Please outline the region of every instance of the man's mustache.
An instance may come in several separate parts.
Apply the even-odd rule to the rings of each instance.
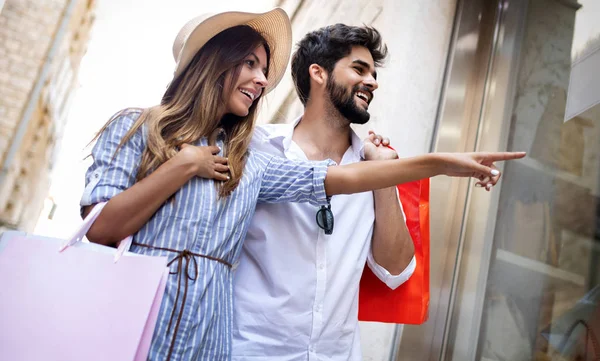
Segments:
[[[356,85],[358,86],[353,87],[352,96],[353,96],[359,91],[364,93],[368,95],[369,99],[367,103],[368,105],[373,100],[374,96],[372,92],[368,87],[364,86]]]

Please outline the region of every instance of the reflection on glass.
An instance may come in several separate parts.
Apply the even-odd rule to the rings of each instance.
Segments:
[[[600,360],[600,105],[564,123],[564,118],[571,67],[575,24],[584,17],[577,14],[596,10],[596,4],[576,10],[575,1],[530,0],[521,55],[514,109],[512,113],[509,150],[528,150],[528,159],[506,164],[494,241],[494,248],[487,286],[478,353],[480,360],[514,361],[547,360]],[[595,24],[600,22],[598,17],[588,16]],[[594,46],[599,42],[592,39],[587,44]],[[577,23],[577,28],[589,29]]]

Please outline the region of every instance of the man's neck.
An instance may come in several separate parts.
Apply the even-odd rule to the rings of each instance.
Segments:
[[[352,133],[349,123],[337,110],[329,111],[308,105],[307,106],[301,120],[294,130],[293,135],[293,140],[303,151],[309,160],[318,160],[331,159],[335,161],[339,164],[343,156],[351,145]]]

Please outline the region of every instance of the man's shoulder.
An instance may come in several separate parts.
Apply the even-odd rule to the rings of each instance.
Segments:
[[[263,124],[255,127],[250,146],[250,148],[261,151],[271,153],[283,147],[283,140],[293,129],[291,124]]]
[[[292,127],[292,124],[283,124],[279,123],[275,124],[268,123],[270,124],[263,124],[255,126],[254,136],[265,137],[263,138],[268,138],[274,135],[283,134]]]

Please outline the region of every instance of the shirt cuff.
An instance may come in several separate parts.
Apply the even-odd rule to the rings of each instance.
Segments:
[[[388,272],[385,268],[375,262],[371,250],[369,251],[367,259],[367,263],[372,272],[383,282],[391,289],[393,290],[397,288],[404,283],[411,277],[415,270],[417,263],[414,255],[407,267],[398,275],[393,275]]]
[[[89,180],[86,185],[80,202],[80,207],[88,206],[92,204],[92,193],[97,186],[100,181],[102,174],[102,169],[99,168],[93,171],[90,175]]]
[[[116,195],[120,193],[125,189],[125,187],[106,184],[106,181],[102,182],[102,177],[104,172],[104,168],[98,168],[91,173],[88,181],[80,200],[80,214],[83,219],[84,207],[102,202],[106,202]]]
[[[312,204],[318,206],[328,205],[327,198],[324,181],[325,182],[328,167],[334,165],[338,165],[334,160],[329,159],[327,160],[318,162],[314,162],[315,164],[313,175],[313,181],[314,197],[317,204]]]

